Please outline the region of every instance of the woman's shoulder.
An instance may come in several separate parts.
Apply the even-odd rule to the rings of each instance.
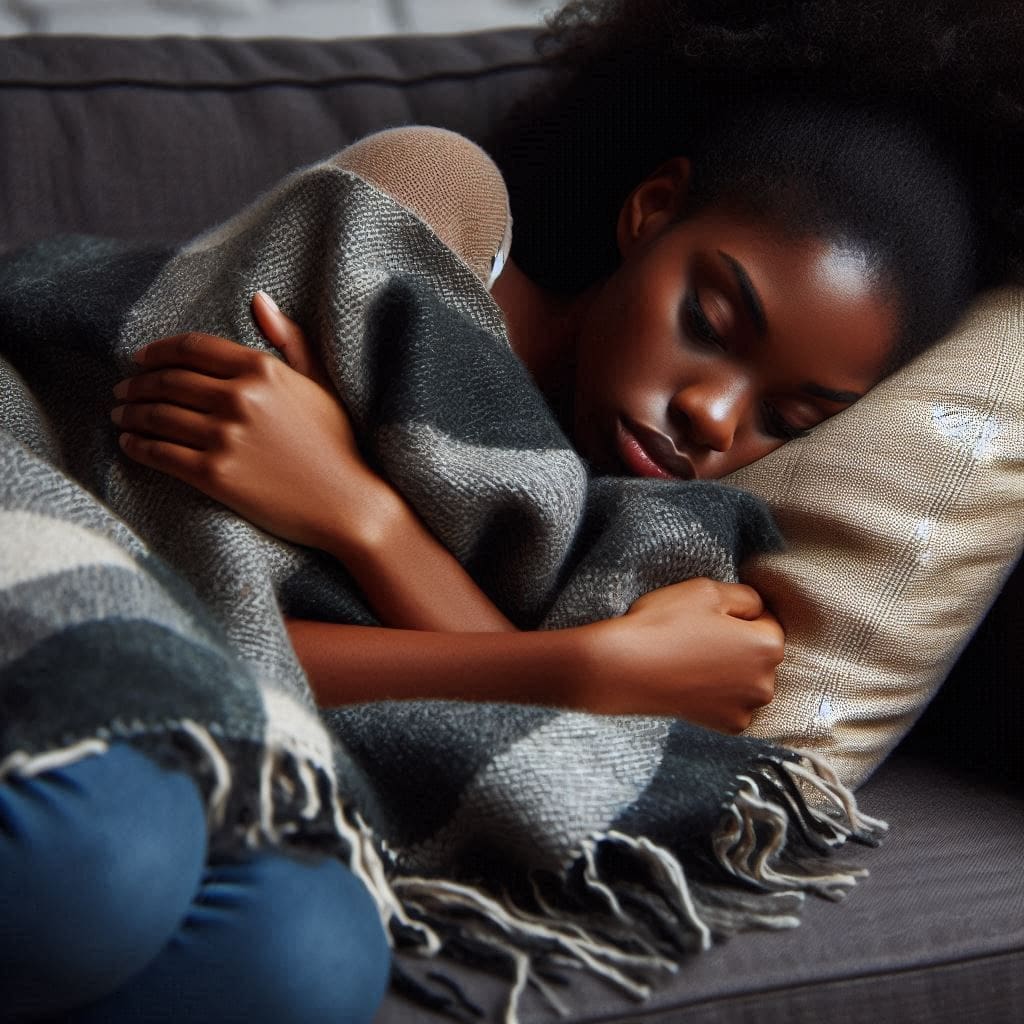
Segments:
[[[422,219],[487,285],[497,276],[509,246],[511,221],[507,191],[500,171],[485,151],[470,139],[446,129],[424,126],[406,126],[379,131],[356,142],[333,158],[334,163],[359,175]]]

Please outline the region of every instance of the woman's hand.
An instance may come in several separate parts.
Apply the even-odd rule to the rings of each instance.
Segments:
[[[319,358],[300,327],[282,312],[269,294],[264,291],[257,291],[252,299],[251,308],[255,320],[264,337],[283,355],[289,367],[333,393],[334,387]]]
[[[253,302],[254,317],[269,341],[282,351],[291,364],[222,338],[195,332],[156,340],[136,354],[141,372],[117,385],[114,392],[120,403],[110,414],[122,432],[119,440],[127,457],[188,483],[270,532],[294,542],[321,547],[329,536],[336,545],[339,522],[355,531],[388,489],[362,460],[346,412],[297,325],[282,314],[268,297],[258,293]]]
[[[580,681],[582,702],[592,710],[608,713],[636,713],[677,716],[727,732],[739,732],[748,727],[754,710],[770,702],[774,694],[775,672],[784,655],[784,631],[754,589],[740,584],[723,584],[702,577],[651,592],[635,602],[625,616],[581,628],[589,632],[587,667]]]

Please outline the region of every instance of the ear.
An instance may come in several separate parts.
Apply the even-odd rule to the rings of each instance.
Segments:
[[[643,242],[656,235],[668,225],[678,219],[682,212],[689,185],[691,165],[687,158],[677,157],[666,162],[637,186],[626,200],[620,212],[617,227],[617,238],[620,255],[624,258],[637,243]]]

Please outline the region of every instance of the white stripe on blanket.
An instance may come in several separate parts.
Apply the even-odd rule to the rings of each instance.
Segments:
[[[103,565],[138,571],[138,566],[128,553],[101,535],[68,522],[21,510],[0,510],[0,581],[7,588],[57,573],[89,566]]]

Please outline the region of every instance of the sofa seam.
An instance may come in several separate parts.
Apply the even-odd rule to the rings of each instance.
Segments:
[[[48,91],[73,90],[94,90],[124,88],[143,88],[161,91],[214,91],[237,92],[275,88],[326,89],[344,86],[365,85],[398,88],[414,87],[450,81],[465,81],[523,71],[535,71],[542,65],[536,60],[506,62],[481,69],[438,71],[415,76],[398,77],[376,74],[339,75],[305,79],[282,76],[261,78],[244,81],[215,80],[179,81],[148,79],[138,76],[123,76],[99,79],[76,79],[61,81],[52,81],[14,78],[0,81],[0,89],[36,89]]]

